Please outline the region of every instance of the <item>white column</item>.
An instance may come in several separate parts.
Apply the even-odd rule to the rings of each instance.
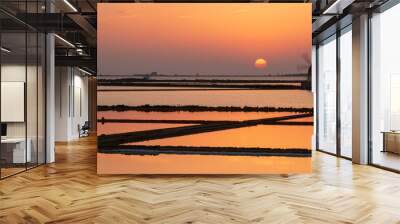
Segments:
[[[55,117],[55,38],[53,33],[46,34],[46,163],[51,163],[55,162]],[[54,6],[51,1],[46,1],[46,12],[54,12]]]
[[[46,71],[46,147],[46,163],[50,163],[55,162],[55,146],[54,142],[55,130],[55,49],[54,34],[47,34],[46,39],[46,60],[47,64]]]
[[[354,19],[353,18],[352,31],[353,31],[352,38],[353,53],[352,58],[353,69],[352,90],[353,99],[352,100],[352,159],[354,163],[361,164],[368,164],[368,15],[364,14],[359,17]]]

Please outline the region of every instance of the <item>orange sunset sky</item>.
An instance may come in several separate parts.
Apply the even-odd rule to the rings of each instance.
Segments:
[[[140,4],[111,4],[103,3],[98,5],[98,68],[100,75],[125,75],[158,72],[164,74],[182,74],[193,75],[197,73],[207,75],[242,75],[292,73],[307,72],[298,70],[299,65],[304,65],[302,55],[311,53],[311,4],[282,4],[254,3],[234,4],[230,3],[218,4],[214,3],[206,4],[177,4],[173,3],[163,4],[146,3]],[[260,58],[267,60],[267,66],[255,66],[255,61]]]

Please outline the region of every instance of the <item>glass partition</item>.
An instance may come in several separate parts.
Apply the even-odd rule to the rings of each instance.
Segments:
[[[0,109],[1,113],[0,117],[1,125],[0,164],[0,178],[4,178],[36,166],[45,163],[45,60],[46,56],[45,51],[45,35],[24,23],[0,12],[0,43],[1,51],[0,64],[1,68],[0,78],[1,102]],[[26,12],[35,13],[43,11],[43,1],[9,1],[0,3],[0,7],[5,7],[16,10],[15,12],[22,13]]]
[[[400,5],[397,5],[384,12],[373,16],[371,20],[371,32],[372,36],[371,51],[371,64],[372,68],[371,77],[371,109],[370,113],[371,127],[370,133],[372,142],[371,149],[371,159],[373,164],[397,170],[400,170],[400,76],[400,65],[399,61],[400,43],[400,34],[396,28],[400,19]]]
[[[26,60],[27,56],[26,47],[26,32],[16,32],[4,33],[1,34],[1,45],[2,49],[1,62],[1,122],[2,126],[1,149],[1,162],[2,160],[1,172],[2,178],[26,170],[26,162],[30,162],[31,151],[27,150],[26,137],[27,132],[25,104],[26,94],[26,79],[27,71]]]
[[[46,61],[45,63],[46,58],[45,45],[46,43],[45,34],[41,33],[38,33],[38,56],[37,73],[38,71],[37,78],[37,119],[37,127],[38,131],[37,136],[37,161],[39,165],[45,163],[46,159],[46,153],[45,148],[46,150],[45,137],[45,123],[46,125],[45,116],[45,103],[46,95],[45,97],[46,92],[45,90],[46,86],[45,81],[46,81],[45,76],[45,69]]]
[[[351,26],[341,31],[340,42],[340,94],[339,92],[340,100],[340,151],[341,155],[348,158],[352,158],[352,33]]]
[[[317,104],[318,112],[318,149],[324,151],[331,153],[336,153],[336,83],[336,75],[337,77],[336,68],[336,37],[335,35],[319,45],[318,52],[318,106]]]
[[[27,87],[26,100],[27,108],[26,106],[27,120],[27,151],[30,151],[29,155],[29,159],[27,165],[28,168],[33,167],[37,165],[38,153],[38,141],[37,137],[38,131],[38,100],[37,102],[38,94],[38,90],[37,86],[38,82],[38,65],[37,67],[38,59],[38,50],[37,48],[38,36],[36,32],[27,32],[27,78],[26,85]]]

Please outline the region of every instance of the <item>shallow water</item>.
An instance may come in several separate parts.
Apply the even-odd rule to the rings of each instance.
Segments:
[[[183,90],[181,91],[123,91],[125,92],[115,91],[98,92],[98,105],[113,105],[122,104],[135,106],[148,104],[153,105],[190,105],[213,106],[238,106],[242,107],[246,106],[273,107],[303,107],[312,108],[313,106],[312,94],[310,91],[300,90],[214,90],[195,90],[187,91]]]
[[[300,148],[311,149],[311,138],[313,127],[311,126],[291,126],[269,125],[258,125],[256,126],[248,127],[224,130],[176,137],[145,141],[141,142],[129,143],[126,145],[149,145],[172,146],[197,146],[202,147],[206,146],[215,147],[249,147],[272,148]]]
[[[128,132],[146,131],[148,130],[161,129],[166,128],[181,127],[190,125],[192,124],[177,124],[155,123],[107,123],[101,124],[103,123],[98,122],[97,127],[97,132],[98,136],[105,134],[106,135],[112,134],[116,134]]]
[[[311,159],[307,158],[268,156],[266,157],[248,156],[196,155],[169,155],[161,154],[156,156],[144,155],[126,155],[98,153],[98,173],[103,174],[131,173],[136,174],[194,174],[237,174],[288,173],[311,172]],[[185,91],[180,88],[173,87],[181,91],[112,91],[98,92],[98,105],[114,105],[118,104],[133,105],[190,105],[213,106],[242,106],[277,107],[313,107],[313,99],[311,91],[297,90],[218,90],[214,91],[196,90]],[[283,148],[311,148],[311,138],[313,130],[312,126],[257,125],[256,126],[190,135],[132,143],[134,145],[188,146],[241,147]],[[122,112],[110,111],[100,111],[97,118],[116,119],[164,120],[227,120],[238,121],[285,116],[296,114],[287,112],[153,112],[126,111]],[[153,123],[145,124],[113,124],[107,123],[103,125],[99,123],[99,133],[119,133],[134,130],[144,130],[191,125],[189,124],[157,124]],[[312,121],[313,117],[288,120],[289,121]],[[155,87],[135,87],[136,90],[147,90]],[[100,87],[106,89],[118,89],[127,87]],[[158,90],[162,90],[164,87],[157,87]]]
[[[311,173],[312,167],[310,158],[303,157],[299,158],[295,157],[266,157],[244,156],[235,156],[181,155],[166,155],[162,154],[157,156],[125,155],[97,153],[97,159],[98,163],[97,170],[99,174],[124,174],[128,173],[133,174],[256,174],[275,173],[279,174],[290,173]]]

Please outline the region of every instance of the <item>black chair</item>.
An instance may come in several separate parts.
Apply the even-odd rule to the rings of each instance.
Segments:
[[[84,137],[90,136],[89,135],[90,125],[89,121],[85,121],[85,122],[80,128],[80,125],[78,125],[79,133],[79,138]]]

